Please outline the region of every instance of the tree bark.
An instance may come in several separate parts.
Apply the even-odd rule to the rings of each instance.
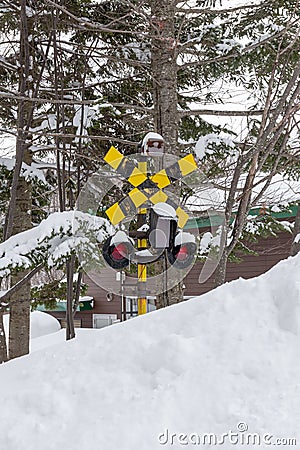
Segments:
[[[74,339],[75,335],[74,317],[73,310],[73,287],[74,271],[75,259],[75,255],[72,255],[67,263],[67,298],[66,321],[66,340]]]
[[[151,63],[153,79],[154,126],[155,132],[159,133],[164,139],[165,143],[165,152],[172,154],[177,155],[179,117],[177,111],[177,42],[175,36],[175,25],[176,1],[172,0],[168,0],[163,2],[159,0],[151,0],[151,15],[152,19],[151,36],[152,45],[151,58]],[[182,283],[180,283],[169,291],[158,295],[156,303],[157,309],[172,304],[177,303],[183,300],[183,294]],[[157,265],[158,271],[162,270],[166,270],[165,264],[160,261]]]
[[[9,333],[9,358],[12,359],[29,353],[30,318],[30,308],[31,294],[30,289],[31,287],[29,279],[11,298],[12,304],[10,308]],[[31,188],[30,183],[27,183],[24,178],[20,178],[18,184],[14,219],[13,234],[15,234],[25,230],[31,228]],[[24,278],[28,271],[22,271],[12,277],[11,282],[14,285]]]
[[[4,328],[3,317],[3,311],[0,311],[0,364],[1,364],[7,361],[7,348],[5,332]]]
[[[177,66],[176,61],[177,53],[174,22],[175,23],[176,2],[169,0],[163,2],[159,0],[152,0],[151,4],[152,26],[151,33],[152,31],[152,59],[151,63],[152,67],[153,83],[154,121],[155,131],[163,136],[165,143],[166,151],[176,155],[178,132],[177,95]]]
[[[242,232],[250,206],[250,202],[257,165],[258,157],[259,153],[257,152],[252,161],[250,167],[239,203],[238,210],[236,214],[231,238],[229,243],[227,245],[227,239],[234,203],[234,196],[236,192],[237,184],[241,171],[241,158],[239,158],[235,171],[234,177],[231,186],[230,194],[227,201],[225,216],[226,223],[223,227],[221,240],[222,250],[221,248],[222,254],[219,263],[215,272],[215,280],[214,285],[217,287],[225,283],[228,258],[231,253],[234,249]]]
[[[12,296],[12,305],[10,309],[9,344],[9,358],[12,359],[29,353],[30,319],[30,303],[31,299],[30,286],[30,280]],[[31,228],[31,209],[32,205],[31,190],[31,184],[26,181],[25,178],[19,176],[14,181],[12,188],[13,201],[10,206],[8,217],[8,225],[6,231],[6,238],[11,234],[15,234]],[[21,0],[20,58],[19,89],[21,96],[30,96],[30,92],[33,92],[33,67],[34,67],[32,51],[33,47],[29,44],[29,36],[33,36],[33,18],[26,15],[26,0]],[[20,169],[23,162],[29,165],[32,163],[32,156],[29,147],[30,138],[28,132],[32,118],[32,111],[33,105],[28,101],[23,99],[19,101],[17,124],[18,132],[16,146],[16,167],[20,173]],[[23,279],[27,272],[25,271],[13,276],[11,281],[13,285]]]
[[[224,250],[222,254],[221,258],[215,272],[215,278],[214,287],[217,287],[225,283],[227,266],[228,260],[228,254],[226,250]]]
[[[239,156],[236,166],[235,165],[234,173],[226,203],[225,212],[225,220],[222,226],[220,244],[220,251],[222,254],[214,275],[214,286],[216,287],[223,284],[225,281],[228,255],[226,251],[227,244],[227,240],[230,223],[231,218],[235,200],[235,196],[238,183],[242,169],[242,158],[243,157]]]

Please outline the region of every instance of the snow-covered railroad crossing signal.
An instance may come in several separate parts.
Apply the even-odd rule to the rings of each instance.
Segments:
[[[113,225],[116,225],[128,216],[135,215],[138,209],[148,204],[166,203],[175,209],[178,220],[178,227],[183,228],[189,218],[188,214],[169,197],[162,189],[168,186],[173,182],[179,180],[188,175],[197,169],[197,164],[194,158],[191,154],[184,157],[165,169],[161,170],[155,174],[149,177],[138,168],[133,163],[114,147],[112,146],[105,156],[104,159],[116,172],[124,177],[134,188],[129,192],[127,197],[120,202],[117,202],[106,210],[106,214]]]

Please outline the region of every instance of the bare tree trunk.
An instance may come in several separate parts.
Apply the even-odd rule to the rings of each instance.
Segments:
[[[66,340],[74,339],[75,335],[74,317],[73,310],[73,285],[74,271],[75,259],[75,255],[72,255],[67,263],[67,299],[66,322]]]
[[[222,254],[221,258],[215,272],[215,278],[214,287],[217,287],[225,283],[227,267],[228,259],[228,254],[226,250],[224,250]]]
[[[31,298],[30,287],[30,280],[22,286],[22,288],[12,296],[12,305],[10,309],[9,344],[9,358],[12,359],[29,353],[30,319],[30,302]],[[15,234],[31,228],[31,209],[32,205],[31,190],[31,185],[23,178],[19,176],[13,181],[12,191],[13,201],[10,205],[8,217],[8,225],[6,231],[6,238],[11,234]],[[33,36],[33,19],[26,16],[26,0],[21,0],[20,62],[19,87],[19,91],[22,97],[29,95],[29,91],[33,92],[33,79],[32,74],[33,68],[32,51],[32,47],[29,43],[29,36]],[[32,163],[32,156],[29,149],[28,130],[32,116],[32,105],[24,100],[20,100],[18,110],[17,126],[18,132],[16,146],[16,167],[20,174],[20,169],[23,162],[29,165]],[[23,279],[27,272],[19,272],[17,275],[13,276],[11,281],[13,285]]]
[[[300,70],[300,61],[295,68],[293,74],[288,82],[282,95],[278,100],[277,105],[271,115],[269,113],[271,103],[272,93],[275,89],[273,76],[270,77],[268,95],[265,104],[262,120],[258,137],[256,143],[248,153],[241,158],[246,161],[245,157],[252,160],[251,164],[239,203],[232,234],[229,244],[225,247],[224,252],[216,271],[215,278],[215,286],[222,285],[225,281],[227,261],[226,260],[234,249],[242,233],[248,212],[251,207],[251,196],[256,173],[262,168],[263,163],[286,131],[280,150],[285,147],[290,130],[290,121],[294,110],[298,110],[298,98],[300,90],[300,84],[295,81],[299,78]],[[296,242],[291,251],[296,251],[297,245]],[[277,159],[275,166],[279,163]],[[256,198],[261,197],[259,193]],[[232,207],[231,209],[230,216],[232,215]],[[227,222],[227,231],[228,227],[229,222]]]
[[[252,161],[239,203],[239,206],[236,215],[232,235],[229,243],[227,246],[227,238],[230,220],[234,203],[234,195],[236,191],[237,182],[241,172],[241,159],[239,159],[235,172],[235,176],[232,183],[230,195],[227,202],[226,213],[225,211],[226,222],[222,235],[221,241],[225,239],[222,255],[215,273],[215,288],[225,283],[228,258],[231,253],[234,249],[238,241],[243,229],[249,209],[254,180],[256,172],[258,157],[259,153],[257,152]]]
[[[291,248],[291,256],[294,256],[299,253],[300,249],[300,205],[299,203],[298,208],[297,215],[296,215],[293,233],[293,240]],[[297,236],[297,240],[296,238]]]
[[[232,215],[235,199],[235,195],[238,183],[242,169],[242,160],[241,156],[239,156],[235,169],[228,196],[226,203],[225,214],[225,221],[222,227],[220,243],[220,250],[222,253],[222,255],[214,275],[214,281],[215,287],[221,285],[225,282],[228,256],[226,252],[228,232]]]
[[[0,311],[0,364],[1,364],[7,361],[7,349],[5,333],[3,319],[3,311]]]
[[[177,67],[176,60],[177,54],[174,23],[175,23],[176,2],[173,0],[167,0],[163,2],[159,0],[151,0],[152,27],[152,53],[153,94],[154,110],[154,117],[155,131],[161,134],[165,141],[166,151],[176,155],[178,130],[177,97]]]
[[[2,295],[0,299],[1,303],[0,308],[0,363],[7,361],[7,350],[6,339],[3,321],[3,314],[2,305],[9,304],[11,311],[17,311],[14,305],[21,306],[20,302],[23,301],[22,296],[22,290],[20,295],[19,292],[25,285],[30,285],[30,281],[33,276],[43,268],[43,264],[39,264],[22,278],[18,281],[7,291]],[[27,298],[25,295],[25,303],[28,303]],[[25,312],[25,316],[27,319],[27,312]],[[21,325],[22,331],[24,327],[21,323]],[[19,314],[16,320],[19,321]],[[22,336],[25,334],[21,332]],[[27,339],[25,335],[25,340]],[[15,336],[18,337],[18,334]]]
[[[61,123],[64,123],[64,106],[57,104],[56,105],[56,135],[55,139],[56,145],[56,157],[58,189],[60,211],[65,211],[66,207],[65,177],[65,164],[66,150],[63,138],[63,152],[61,152],[61,140],[60,133],[65,134],[65,128],[61,129]],[[54,79],[55,100],[63,99],[63,75],[59,59],[59,49],[57,39],[59,33],[57,29],[58,18],[58,10],[56,9],[52,11],[52,25],[53,29],[52,33],[53,41],[53,47]]]
[[[29,353],[30,318],[30,303],[31,299],[30,284],[29,279],[19,290],[19,291],[12,295],[12,306],[10,307],[9,334],[9,358],[12,359],[23,355]],[[30,184],[26,182],[24,178],[20,178],[18,185],[14,221],[13,234],[15,234],[25,230],[31,228],[31,188]],[[23,271],[12,277],[11,282],[14,285],[24,278],[27,272]]]
[[[178,137],[178,125],[179,119],[177,111],[177,48],[175,36],[175,23],[176,1],[172,0],[168,0],[163,2],[159,0],[151,0],[152,34],[152,49],[151,53],[152,59],[153,91],[154,115],[154,127],[156,132],[162,135],[164,139],[166,152],[174,155],[178,153],[177,149]],[[167,292],[160,294],[157,299],[156,304],[157,309],[179,302],[183,300],[183,294],[182,283],[179,284]],[[158,262],[158,270],[166,270],[165,264]]]
[[[11,359],[22,356],[29,353],[30,320],[30,283],[28,282],[19,292],[13,296],[17,302],[10,308],[9,333],[9,358]],[[19,278],[14,277],[14,281],[18,282],[23,277],[23,273]]]
[[[80,300],[80,295],[81,285],[83,277],[83,274],[81,270],[78,274],[78,278],[77,279],[75,296],[73,306],[73,317],[75,316],[77,308],[79,304]]]

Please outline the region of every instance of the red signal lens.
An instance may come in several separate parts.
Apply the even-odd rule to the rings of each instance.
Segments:
[[[182,261],[183,261],[188,257],[189,253],[188,248],[185,246],[181,246],[179,249],[179,250],[175,256],[177,260]]]
[[[103,244],[102,251],[103,257],[107,264],[114,269],[120,270],[126,267],[130,264],[131,255],[133,255],[134,251],[134,247],[125,236],[124,240],[115,243],[111,241],[113,241],[113,237],[109,237]]]
[[[128,257],[128,249],[126,245],[122,243],[120,243],[115,246],[111,253],[111,257],[115,260],[119,261],[123,259]]]

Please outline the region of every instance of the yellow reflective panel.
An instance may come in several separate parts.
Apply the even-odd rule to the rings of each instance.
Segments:
[[[157,193],[150,197],[150,201],[154,204],[161,203],[159,202],[164,202],[168,199],[168,195],[167,195],[162,191],[161,190],[157,192]]]
[[[197,164],[192,154],[190,154],[183,158],[178,161],[178,164],[181,172],[183,176],[184,176],[191,173],[192,172],[197,169]]]
[[[146,179],[147,181],[147,176],[137,168],[134,168],[133,172],[132,170],[132,173],[128,179],[128,180],[134,187],[138,186],[144,182]]]
[[[124,157],[125,156],[114,147],[112,146],[109,151],[108,151],[104,157],[104,159],[112,168],[116,170]]]
[[[105,211],[105,212],[109,219],[112,224],[115,225],[125,218],[125,216],[120,207],[118,202],[114,204],[109,208]]]
[[[138,168],[142,173],[147,174],[147,161],[139,161],[138,164]]]
[[[147,299],[145,298],[138,298],[138,315],[142,315],[147,313]]]
[[[134,204],[137,208],[147,201],[147,196],[140,191],[140,190],[136,188],[131,191],[128,194],[130,198]]]
[[[162,170],[152,176],[151,177],[151,181],[152,181],[157,184],[157,186],[161,189],[171,184],[171,182],[165,170],[165,169]]]
[[[147,268],[146,264],[138,264],[138,281],[141,282],[146,282],[147,280]]]
[[[178,217],[178,226],[181,228],[183,228],[189,218],[189,215],[180,207],[179,206],[176,210],[176,213]]]

